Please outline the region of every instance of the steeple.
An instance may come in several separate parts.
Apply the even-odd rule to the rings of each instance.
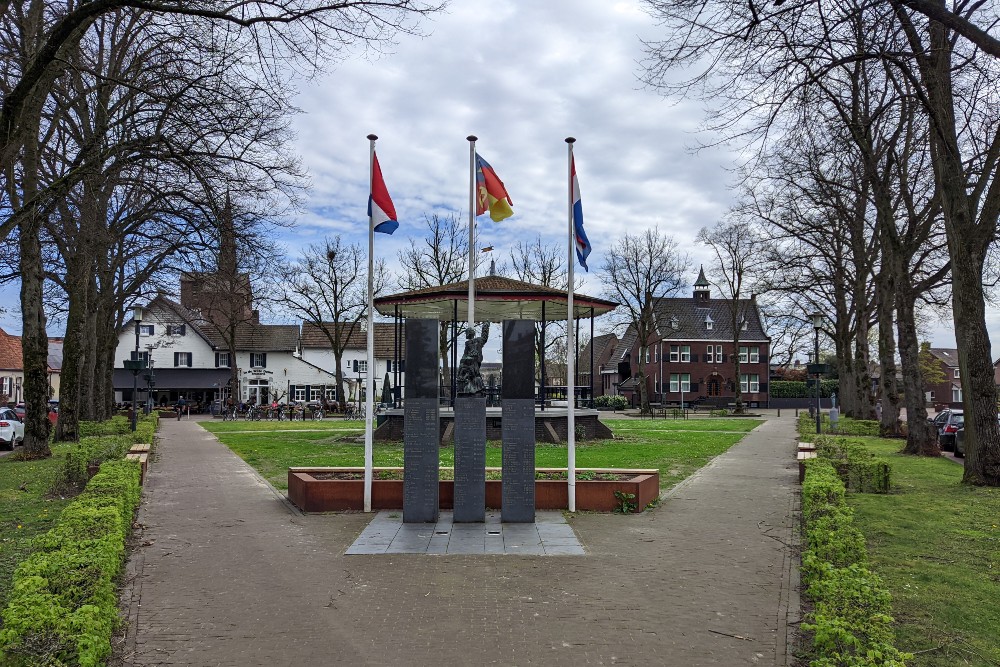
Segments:
[[[227,191],[224,207],[219,220],[220,246],[219,250],[217,272],[224,276],[235,277],[238,272],[235,232],[233,220],[232,206],[229,192]]]
[[[694,290],[693,294],[695,299],[707,301],[710,294],[709,289],[710,285],[705,276],[703,266],[701,265],[698,277],[694,285]]]

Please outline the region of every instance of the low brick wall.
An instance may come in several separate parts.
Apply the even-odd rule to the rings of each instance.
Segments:
[[[288,474],[288,498],[305,512],[363,510],[364,480],[317,480],[312,474],[341,471],[359,472],[360,468],[290,468]],[[635,512],[641,512],[659,496],[659,475],[657,470],[578,469],[578,473],[587,472],[609,472],[634,475],[629,479],[618,481],[588,480],[576,480],[577,511],[611,512],[620,504],[613,494],[617,491],[634,494]],[[536,480],[535,495],[536,510],[568,509],[568,483],[564,480]],[[403,508],[403,480],[375,480],[372,486],[372,506],[374,510]],[[486,507],[492,509],[501,508],[502,480],[486,480]],[[439,509],[452,509],[454,496],[452,480],[439,481]],[[565,472],[565,469],[547,469],[537,469],[541,472]],[[376,471],[390,470],[401,471],[401,468],[375,468]]]

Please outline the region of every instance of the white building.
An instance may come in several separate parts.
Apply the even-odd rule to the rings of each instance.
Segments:
[[[120,332],[115,358],[114,385],[116,402],[132,401],[133,374],[124,368],[123,361],[138,357],[151,366],[151,371],[141,371],[137,378],[140,402],[149,398],[155,405],[171,405],[182,396],[190,403],[205,406],[216,400],[223,400],[232,393],[235,400],[264,403],[273,401],[334,399],[334,380],[331,374],[301,358],[298,352],[299,328],[295,325],[269,325],[250,322],[239,324],[236,333],[236,358],[231,360],[228,347],[216,330],[197,313],[160,294],[144,308],[136,337],[136,321],[130,319]]]
[[[359,383],[364,387],[368,378],[367,357],[367,331],[363,322],[352,325],[341,323],[341,327],[348,340],[342,359],[342,368],[349,400],[358,400],[356,389]],[[398,372],[394,365],[397,355],[394,323],[376,323],[373,335],[374,347],[376,399],[380,399],[385,379],[388,375],[390,387],[402,386],[404,379],[401,361]],[[322,329],[314,323],[302,322],[301,351],[302,359],[334,375],[337,366],[330,339],[324,331],[334,331],[334,323],[323,323]],[[404,351],[400,347],[398,355],[401,359]]]

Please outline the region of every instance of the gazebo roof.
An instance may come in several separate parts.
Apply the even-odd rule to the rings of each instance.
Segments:
[[[475,316],[478,321],[498,322],[508,319],[542,320],[542,306],[547,321],[566,320],[568,307],[566,291],[493,275],[475,278]],[[381,315],[392,316],[398,306],[400,317],[435,319],[453,321],[457,303],[458,321],[464,321],[467,312],[468,292],[468,280],[445,285],[418,289],[376,298],[373,305]],[[577,317],[585,317],[602,315],[616,309],[618,303],[574,292],[574,311]]]

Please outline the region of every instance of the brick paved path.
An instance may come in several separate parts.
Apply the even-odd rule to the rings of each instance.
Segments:
[[[582,557],[451,556],[343,556],[369,519],[364,514],[297,515],[244,463],[193,422],[163,421],[156,462],[150,470],[140,515],[142,543],[129,562],[130,583],[122,599],[130,611],[124,662],[137,665],[290,665],[294,664],[447,665],[505,664],[512,665],[785,665],[788,621],[798,619],[798,603],[792,546],[796,504],[794,419],[771,419],[671,493],[656,510],[635,516],[587,514],[570,519],[589,555]]]

